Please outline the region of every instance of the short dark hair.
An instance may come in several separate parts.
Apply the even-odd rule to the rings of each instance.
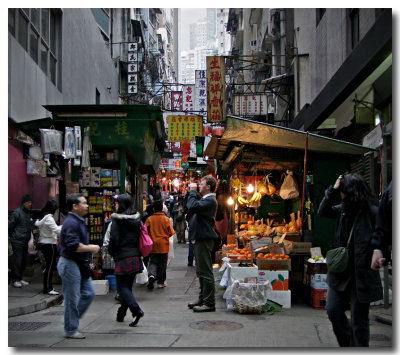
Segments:
[[[136,213],[136,211],[133,205],[133,199],[131,195],[127,193],[121,195],[120,196],[119,194],[117,200],[118,202],[118,206],[117,213],[131,215]]]
[[[206,176],[201,179],[204,180],[205,180],[207,185],[211,186],[210,187],[210,191],[213,192],[215,191],[217,182],[215,178],[211,176]]]
[[[58,204],[56,200],[52,199],[50,200],[48,200],[45,205],[42,209],[41,212],[41,216],[43,217],[48,214],[54,214],[55,212],[58,208]]]
[[[163,208],[163,202],[161,200],[157,200],[153,202],[154,212],[162,212]]]
[[[84,197],[84,195],[80,193],[74,193],[76,194],[72,194],[67,197],[67,209],[68,211],[72,211],[74,203],[75,204],[79,204],[80,202],[79,198]]]

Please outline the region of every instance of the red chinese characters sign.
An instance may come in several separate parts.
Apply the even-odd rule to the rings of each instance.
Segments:
[[[174,110],[182,111],[183,107],[182,96],[183,96],[182,91],[178,92],[176,91],[172,91],[171,94],[171,109]]]
[[[225,109],[225,64],[224,57],[218,56],[207,56],[207,122],[223,122],[226,120]]]
[[[203,116],[168,116],[168,141],[173,142],[180,142],[195,141],[195,136],[203,136]]]

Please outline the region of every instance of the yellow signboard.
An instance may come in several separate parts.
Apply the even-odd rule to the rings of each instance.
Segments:
[[[195,141],[195,136],[203,136],[203,116],[185,116],[179,115],[177,116],[168,116],[168,141],[172,142],[176,142]]]
[[[223,122],[226,120],[225,109],[225,64],[224,57],[220,56],[207,56],[207,122]]]

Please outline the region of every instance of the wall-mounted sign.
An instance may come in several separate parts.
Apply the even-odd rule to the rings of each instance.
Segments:
[[[194,111],[195,95],[195,85],[183,85],[183,111]]]
[[[225,62],[223,56],[207,56],[207,122],[223,122],[226,120],[225,109]]]
[[[181,91],[172,91],[171,94],[171,109],[174,110],[182,111],[183,109],[183,92]]]
[[[136,52],[129,52],[128,55],[128,62],[130,63],[134,62],[138,62],[138,53]]]
[[[137,63],[130,63],[128,66],[128,73],[134,73],[138,72],[138,67]]]
[[[268,104],[267,95],[263,94],[256,94],[252,95],[233,95],[233,115],[267,115],[268,113]]]
[[[168,116],[168,141],[173,142],[195,141],[195,136],[203,136],[203,116],[181,116]]]
[[[195,73],[195,110],[198,114],[202,115],[206,115],[207,113],[207,80],[206,71],[204,70],[196,70]]]
[[[131,84],[136,84],[137,82],[137,74],[128,74],[128,83]]]

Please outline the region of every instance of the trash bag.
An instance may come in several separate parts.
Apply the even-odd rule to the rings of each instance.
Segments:
[[[142,272],[136,275],[135,282],[138,284],[143,284],[141,285],[147,284],[148,280],[148,272],[146,267],[143,263],[143,268]]]

